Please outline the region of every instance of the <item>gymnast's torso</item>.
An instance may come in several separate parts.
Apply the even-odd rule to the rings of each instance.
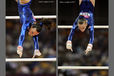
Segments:
[[[83,17],[88,20],[88,24],[89,26],[93,26],[94,22],[93,17],[94,7],[91,1],[89,0],[82,0],[81,4],[80,5],[80,10],[79,17],[81,15],[85,16]]]

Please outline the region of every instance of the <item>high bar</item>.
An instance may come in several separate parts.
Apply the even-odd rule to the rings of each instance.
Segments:
[[[39,61],[56,61],[56,58],[6,58],[6,62],[26,62]]]
[[[40,15],[42,16],[38,15],[40,16],[34,16],[36,19],[47,18],[47,19],[52,18],[56,18],[56,15]],[[5,19],[20,19],[20,17],[18,16],[6,16]]]
[[[110,68],[107,66],[58,66],[58,69],[84,69],[82,70],[87,69],[95,69],[93,70],[98,69],[106,69],[106,70]]]
[[[68,29],[72,28],[72,25],[58,25],[58,28],[61,29]],[[93,27],[98,29],[103,28],[108,29],[110,27],[107,25],[102,25],[104,26],[100,25],[96,25]]]

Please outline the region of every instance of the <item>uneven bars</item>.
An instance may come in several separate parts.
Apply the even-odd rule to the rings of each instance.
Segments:
[[[64,29],[63,28],[65,29],[69,29],[73,27],[70,25],[58,25],[59,30],[60,29]],[[96,26],[95,24],[94,28],[100,28],[98,29],[102,28],[106,28],[106,29],[110,27],[107,25],[103,26],[99,25]]]
[[[56,61],[56,58],[6,58],[6,62],[26,62],[39,61]]]
[[[50,19],[48,18],[56,18],[56,15],[44,15],[40,16],[33,16],[37,19],[44,18]],[[20,19],[20,17],[18,16],[6,16],[5,19]]]
[[[109,67],[107,66],[58,66],[58,69],[109,69]]]

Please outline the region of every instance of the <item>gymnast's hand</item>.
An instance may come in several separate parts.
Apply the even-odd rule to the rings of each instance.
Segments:
[[[92,44],[88,44],[87,48],[86,48],[85,52],[86,56],[90,51],[92,51],[93,44],[92,46]]]
[[[72,41],[68,40],[66,43],[66,47],[67,49],[72,51],[73,53],[72,46]]]

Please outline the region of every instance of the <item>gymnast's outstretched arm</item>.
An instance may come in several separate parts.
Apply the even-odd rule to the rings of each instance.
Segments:
[[[78,18],[77,18],[74,23],[72,28],[68,37],[68,41],[69,39],[71,42],[72,39],[73,34],[74,35],[75,30],[78,26],[77,25]]]

